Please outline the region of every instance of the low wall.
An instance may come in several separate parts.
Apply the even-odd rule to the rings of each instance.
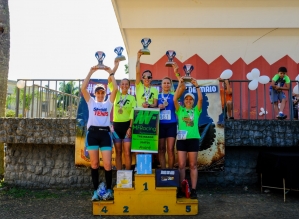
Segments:
[[[226,146],[252,146],[283,147],[299,147],[299,121],[281,120],[228,120],[225,125],[225,140]]]
[[[75,134],[76,120],[72,119],[33,119],[11,118],[0,118],[0,142],[6,142],[5,163],[5,182],[11,185],[40,188],[65,188],[69,187],[92,188],[92,184],[90,174],[90,169],[85,167],[76,167],[74,163],[75,157]],[[269,136],[263,133],[271,132],[268,128],[263,120],[262,136],[254,134],[246,141],[245,135],[239,134],[240,132],[245,131],[257,133],[256,126],[261,127],[255,121],[235,120],[226,123],[225,135],[226,141],[225,169],[223,172],[209,173],[199,173],[198,186],[222,186],[255,185],[258,181],[258,177],[256,173],[256,162],[258,154],[260,150],[283,150],[291,148],[297,150],[298,147],[291,147],[287,148],[287,146],[299,146],[294,144],[288,144],[280,142],[279,144],[264,145],[268,147],[259,147],[263,145],[257,144],[257,140],[265,142]],[[285,135],[290,134],[287,139],[289,143],[291,138],[296,144],[297,135],[292,135],[297,129],[298,121],[287,123],[289,121],[274,121],[272,132],[276,134],[275,130],[286,138]],[[103,170],[100,170],[100,179],[103,179]],[[247,142],[246,146],[240,145],[240,142]],[[115,183],[115,174],[113,182]],[[288,125],[288,128],[283,126]]]

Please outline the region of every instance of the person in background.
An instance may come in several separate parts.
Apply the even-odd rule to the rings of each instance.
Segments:
[[[116,155],[116,169],[121,171],[122,167],[122,149],[124,147],[125,169],[130,171],[132,162],[131,151],[131,145],[132,125],[134,109],[136,106],[136,101],[134,96],[128,94],[130,87],[130,81],[127,79],[121,79],[120,85],[121,91],[117,90],[116,98],[115,98],[113,110],[113,139],[115,147]],[[114,90],[113,84],[111,78],[108,78],[108,86],[110,90]]]
[[[274,104],[274,110],[277,118],[280,119],[284,119],[288,117],[283,112],[285,107],[286,101],[287,103],[286,97],[283,91],[288,91],[290,88],[290,78],[286,75],[287,71],[287,67],[280,67],[277,74],[272,78],[272,82],[270,88],[270,98],[271,104]],[[278,101],[280,101],[280,108],[278,108]]]
[[[298,110],[299,98],[299,94],[297,94],[293,93],[292,95],[293,107],[294,119],[297,120],[298,120]]]
[[[222,82],[222,86],[220,88],[220,93],[221,99],[222,109],[224,116],[225,119],[234,119],[233,115],[232,114],[232,88],[231,88],[229,80],[228,81],[227,79]],[[218,78],[218,80],[223,80],[220,78]]]
[[[112,144],[110,130],[110,114],[117,91],[117,86],[116,81],[114,77],[115,72],[118,68],[119,62],[115,62],[115,66],[112,71],[109,67],[105,67],[105,71],[109,73],[109,78],[113,85],[113,90],[112,90],[109,98],[105,101],[106,91],[105,86],[101,84],[96,85],[94,93],[95,95],[95,99],[92,98],[87,90],[90,78],[93,73],[98,70],[98,65],[91,68],[88,74],[83,82],[81,90],[83,96],[88,106],[89,116],[87,125],[86,142],[87,149],[90,157],[91,169],[91,173],[94,191],[91,201],[95,201],[100,199],[97,193],[97,189],[99,184],[99,149],[102,155],[103,163],[105,174],[105,178],[107,191],[105,195],[107,198],[105,199],[113,199],[112,182],[112,167],[111,163],[112,153]]]
[[[197,195],[196,188],[198,176],[197,161],[199,147],[199,143],[200,135],[198,129],[198,123],[200,115],[202,111],[202,107],[203,97],[199,86],[196,80],[192,77],[191,83],[196,87],[198,99],[196,106],[194,107],[195,96],[191,93],[186,93],[184,96],[184,107],[179,104],[178,100],[180,97],[180,89],[185,91],[185,86],[183,78],[180,78],[178,88],[177,88],[173,99],[178,120],[179,125],[176,145],[177,149],[180,178],[181,183],[185,178],[187,155],[188,155],[191,180],[191,190],[190,199],[196,199]],[[183,198],[184,194],[180,186],[177,193],[177,198]]]

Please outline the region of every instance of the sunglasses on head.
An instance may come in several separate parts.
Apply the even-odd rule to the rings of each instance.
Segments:
[[[143,79],[152,79],[152,76],[143,76]]]

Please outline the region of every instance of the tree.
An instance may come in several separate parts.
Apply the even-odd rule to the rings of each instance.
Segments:
[[[123,65],[125,66],[125,73],[128,74],[129,74],[129,68],[128,64]]]
[[[8,0],[0,0],[0,86],[1,90],[0,95],[0,117],[4,117],[5,116],[6,104],[7,87],[8,77],[9,59],[10,55],[10,30],[9,15]],[[0,175],[4,175],[4,143],[0,143]]]
[[[25,117],[27,116],[27,113],[30,109],[32,103],[33,95],[32,97],[32,92],[30,92],[30,89],[26,91],[25,98],[25,103],[24,100],[24,89],[20,89],[19,92],[19,108],[21,109],[24,107],[25,114],[22,116]],[[6,102],[6,109],[9,109],[9,106],[14,106],[16,105],[16,101],[17,91],[18,88],[16,87],[13,94],[7,97]],[[39,96],[39,91],[35,91],[34,94],[35,97]]]
[[[59,85],[59,91],[63,92],[59,94],[57,100],[57,107],[62,110],[65,111],[73,111],[71,110],[75,108],[77,108],[73,105],[77,105],[76,98],[74,98],[74,96],[78,97],[79,95],[79,88],[74,81],[71,81],[66,83],[64,82],[60,82]],[[71,112],[71,113],[72,114],[74,112]]]

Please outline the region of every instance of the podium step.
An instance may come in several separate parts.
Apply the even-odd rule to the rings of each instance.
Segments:
[[[176,196],[177,187],[155,187],[155,173],[153,170],[153,174],[149,174],[143,175],[139,174],[135,174],[135,181],[133,181],[133,188],[120,188],[114,187],[114,201],[99,201],[93,202],[93,214],[96,215],[196,215],[198,212],[198,199],[193,199],[181,198],[177,199]]]

